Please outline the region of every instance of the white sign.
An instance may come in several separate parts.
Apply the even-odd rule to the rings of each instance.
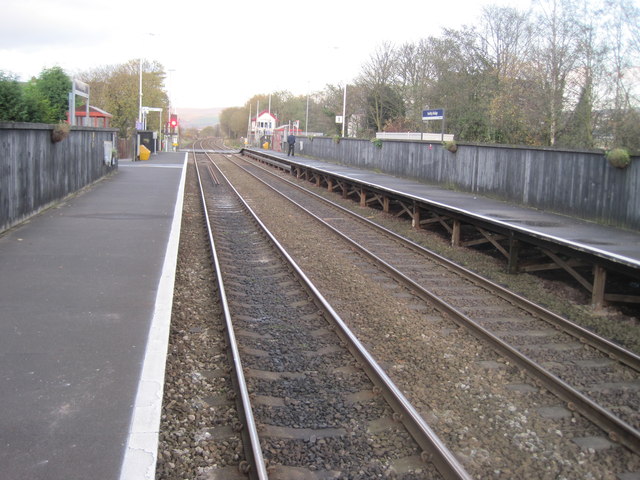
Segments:
[[[85,83],[75,79],[73,79],[73,90],[74,94],[85,97],[85,98],[89,98],[90,90],[90,89],[89,85]]]
[[[108,166],[112,165],[112,160],[115,160],[113,156],[113,143],[110,141],[104,141],[103,143],[104,155],[104,164]]]
[[[344,123],[343,122],[343,118],[340,114],[339,116],[336,116],[336,118],[335,123],[340,124]]]

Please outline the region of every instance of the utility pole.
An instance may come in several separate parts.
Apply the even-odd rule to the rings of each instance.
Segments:
[[[344,91],[343,102],[342,123],[342,133],[341,135],[344,139],[345,135],[346,113],[346,104],[347,88],[347,84],[345,81]]]

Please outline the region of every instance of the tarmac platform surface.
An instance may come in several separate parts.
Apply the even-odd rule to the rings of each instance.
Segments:
[[[187,153],[160,153],[143,162],[121,161],[117,172],[0,236],[0,454],[0,478],[10,480],[130,480],[153,479],[162,399],[162,391],[180,228]],[[296,156],[288,159],[284,153],[276,156],[429,201],[541,235],[612,258],[633,267],[640,268],[640,234],[495,201],[395,177]]]
[[[160,153],[143,162],[120,161],[118,171],[0,236],[0,449],[0,478],[10,480],[143,479],[152,459],[149,451],[157,440],[162,386],[181,217],[186,153]],[[156,362],[150,372],[144,358]]]

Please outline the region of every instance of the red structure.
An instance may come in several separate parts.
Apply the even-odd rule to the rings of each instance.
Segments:
[[[103,128],[109,128],[112,115],[105,111],[93,106],[89,106],[89,122],[85,123],[86,111],[86,107],[78,107],[75,113],[76,125]],[[67,111],[67,121],[70,122],[69,113]]]
[[[280,152],[285,151],[284,145],[286,141],[289,134],[292,134],[296,136],[302,135],[304,132],[298,128],[297,123],[293,125],[285,125],[278,127],[274,129],[273,134],[272,149]]]

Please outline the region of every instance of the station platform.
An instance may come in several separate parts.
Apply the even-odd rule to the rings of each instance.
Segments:
[[[573,217],[527,207],[408,179],[306,157],[297,154],[291,157],[282,152],[259,149],[245,149],[267,155],[297,169],[301,166],[328,178],[343,179],[352,184],[362,185],[371,192],[417,202],[422,206],[469,222],[502,234],[506,237],[513,236],[544,248],[555,248],[577,259],[566,262],[559,258],[554,258],[561,268],[565,269],[592,292],[592,304],[597,305],[606,300],[639,302],[640,295],[619,295],[615,292],[605,294],[606,270],[618,272],[636,279],[635,283],[640,282],[640,232],[607,226]],[[583,277],[572,267],[581,262],[596,269],[593,279]]]
[[[120,161],[118,171],[12,229],[0,235],[0,407],[0,477],[4,479],[36,480],[137,479],[152,478],[161,408],[163,380],[179,237],[187,155],[183,153],[160,153],[143,162]]]
[[[0,401],[0,478],[26,480],[153,479],[162,397],[162,390],[180,230],[187,153],[160,153],[143,162],[121,161],[117,172],[16,227],[0,235]],[[443,205],[480,218],[565,243],[640,269],[640,233],[621,230],[432,186],[413,181],[311,159],[267,151],[275,157],[370,184],[389,191]]]
[[[552,239],[560,243],[617,261],[640,270],[640,232],[606,226],[572,217],[520,206],[467,193],[448,189],[411,180],[309,158],[299,155],[290,158],[284,153],[255,149],[259,152],[268,153],[285,161],[297,163],[338,176],[352,179],[394,193],[456,210],[466,215],[518,230],[541,238]]]

